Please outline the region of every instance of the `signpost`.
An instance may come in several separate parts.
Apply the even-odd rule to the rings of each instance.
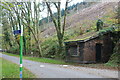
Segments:
[[[15,30],[13,33],[16,35],[21,33],[21,30]]]
[[[23,51],[23,24],[21,27],[21,30],[16,30],[12,33],[16,34],[14,35],[21,34],[20,37],[20,80],[22,80],[22,59],[23,53],[22,55]]]
[[[20,79],[22,79],[22,59],[23,53],[22,55],[23,51],[23,25],[21,26],[21,30],[20,43]]]

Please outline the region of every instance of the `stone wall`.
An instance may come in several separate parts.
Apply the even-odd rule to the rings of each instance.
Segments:
[[[96,53],[95,49],[96,51],[95,46],[95,40],[93,40],[85,42],[84,50],[84,54],[82,55],[84,55],[84,59],[82,60],[87,61],[95,61],[96,59]]]

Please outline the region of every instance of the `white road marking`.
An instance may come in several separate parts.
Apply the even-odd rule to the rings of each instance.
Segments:
[[[68,65],[63,65],[63,67],[68,67]]]
[[[40,67],[46,67],[44,65],[40,65]]]

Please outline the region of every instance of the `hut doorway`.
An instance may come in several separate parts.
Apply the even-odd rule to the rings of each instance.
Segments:
[[[101,54],[102,44],[101,43],[97,43],[96,46],[96,62],[100,62],[101,60]]]

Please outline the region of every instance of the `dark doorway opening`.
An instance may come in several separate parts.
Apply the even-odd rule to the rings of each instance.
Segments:
[[[96,46],[96,62],[100,62],[101,60],[101,54],[102,44],[101,43],[97,43]]]

